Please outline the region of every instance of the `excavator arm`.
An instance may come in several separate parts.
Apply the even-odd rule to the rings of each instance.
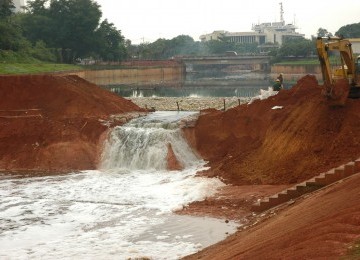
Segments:
[[[323,38],[319,37],[316,42],[316,46],[322,72],[324,84],[324,94],[330,99],[334,101],[333,104],[344,105],[347,98],[349,94],[351,86],[354,87],[357,85],[357,76],[356,65],[354,60],[353,53],[350,40],[348,40],[337,37],[333,37]],[[332,70],[329,57],[329,51],[335,51],[339,52],[341,60],[341,67],[334,72]],[[352,93],[358,92],[360,88],[356,88]]]

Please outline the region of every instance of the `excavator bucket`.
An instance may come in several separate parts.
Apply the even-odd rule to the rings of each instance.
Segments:
[[[347,79],[339,79],[334,83],[330,85],[332,86],[324,86],[327,91],[326,95],[327,95],[329,99],[332,106],[344,106],[348,97],[350,89],[350,85]]]

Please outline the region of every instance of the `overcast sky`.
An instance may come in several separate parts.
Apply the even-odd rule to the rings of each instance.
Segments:
[[[103,14],[103,19],[107,18],[111,22],[121,31],[123,36],[134,43],[147,42],[152,42],[160,38],[170,39],[182,34],[191,36],[197,42],[200,35],[210,33],[216,30],[224,30],[232,32],[247,32],[251,31],[252,24],[268,22],[280,21],[280,2],[283,3],[284,17],[285,23],[295,23],[298,28],[298,32],[304,34],[307,39],[316,33],[321,26],[330,32],[334,33],[343,25],[360,22],[360,0],[344,0],[338,1],[330,0],[227,0],[94,0],[100,4]]]
[[[201,34],[211,33],[215,30],[224,30],[232,32],[251,31],[252,24],[256,23],[280,21],[280,0],[174,0],[96,0],[102,6],[103,18],[106,18],[120,30],[125,38],[130,39],[133,43],[152,42],[159,38],[170,39],[182,34],[189,35],[197,41]],[[335,1],[313,0],[283,0],[284,19],[286,23],[294,23],[299,27],[298,32],[303,33],[307,39],[315,34],[321,26],[334,34],[342,25],[360,22],[360,0],[349,0]]]

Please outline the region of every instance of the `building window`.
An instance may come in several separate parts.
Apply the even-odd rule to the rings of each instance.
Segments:
[[[265,36],[260,36],[259,39],[259,44],[265,44]]]

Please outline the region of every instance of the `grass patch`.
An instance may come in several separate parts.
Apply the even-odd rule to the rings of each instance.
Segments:
[[[68,71],[81,70],[85,69],[81,66],[68,64],[60,64],[38,63],[0,63],[0,74],[12,75],[15,74],[35,74],[51,72],[61,72]]]

